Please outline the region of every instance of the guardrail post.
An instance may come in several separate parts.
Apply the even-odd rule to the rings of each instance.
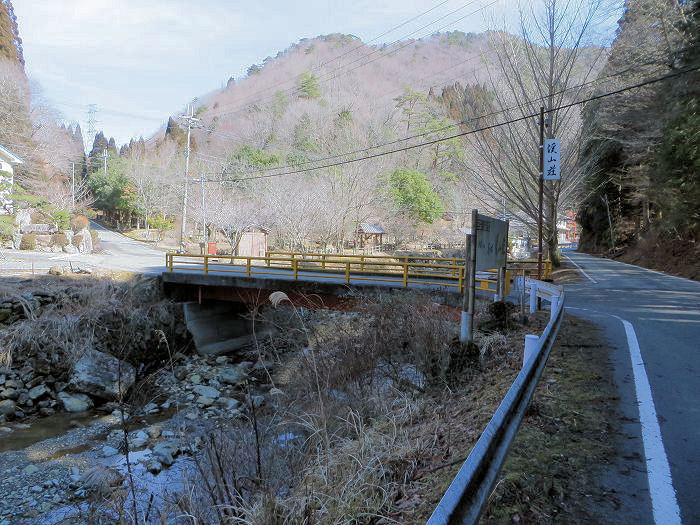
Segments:
[[[539,342],[539,336],[529,334],[525,336],[525,341],[523,359],[523,367],[535,353],[537,349]]]
[[[323,253],[321,257],[322,259],[322,269],[325,269],[326,267],[326,255],[324,254]]]
[[[537,286],[535,283],[531,283],[530,286],[530,312],[531,314],[536,312],[537,310]]]
[[[408,282],[408,262],[405,262],[403,266],[403,285],[406,289],[407,288]]]
[[[361,272],[364,272],[364,264],[365,256],[361,256],[360,258],[361,268]]]
[[[554,319],[556,315],[556,313],[558,309],[559,300],[559,296],[553,296],[552,295],[551,300],[550,319]]]
[[[292,260],[292,265],[294,280],[298,280],[298,259],[294,258]]]
[[[246,272],[248,277],[252,276],[251,275],[251,258],[249,257],[247,257],[246,262]]]
[[[349,285],[350,281],[350,262],[346,262],[345,275],[346,273],[346,281]]]
[[[208,272],[208,255],[205,255],[204,258],[204,273],[207,274]]]

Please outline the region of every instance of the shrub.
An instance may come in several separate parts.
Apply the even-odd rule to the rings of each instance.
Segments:
[[[29,233],[23,235],[20,243],[20,250],[32,250],[36,249],[37,242],[34,234]]]
[[[79,247],[83,239],[83,236],[81,235],[74,235],[73,240],[72,238],[72,243],[75,247]]]
[[[69,243],[67,236],[63,233],[58,233],[51,236],[51,245],[54,245],[59,246],[62,248],[68,245]]]
[[[64,230],[70,228],[70,213],[66,210],[50,207],[43,211],[48,218],[51,223],[55,223],[59,229]]]
[[[0,218],[0,240],[6,241],[7,240],[11,240],[15,230],[14,217],[7,215],[2,215]]]
[[[77,233],[85,228],[87,228],[89,224],[88,218],[84,215],[76,215],[71,219],[70,224],[71,228],[75,234]]]

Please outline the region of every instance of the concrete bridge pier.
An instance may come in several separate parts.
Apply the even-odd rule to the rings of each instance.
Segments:
[[[201,303],[195,302],[184,303],[184,310],[186,325],[193,338],[197,352],[201,355],[208,356],[232,353],[254,342],[252,320],[244,318],[249,312],[245,304],[231,301],[206,301]],[[256,327],[256,337],[261,338],[269,334],[269,330],[264,332],[259,323]]]

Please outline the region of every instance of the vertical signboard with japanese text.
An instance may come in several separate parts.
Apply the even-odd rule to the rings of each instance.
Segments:
[[[508,225],[506,221],[499,220],[485,215],[478,214],[476,228],[477,249],[476,258],[476,270],[480,271],[500,268],[506,266]]]
[[[558,139],[546,139],[544,145],[544,152],[543,175],[543,180],[560,180],[561,167],[560,166],[560,144]]]

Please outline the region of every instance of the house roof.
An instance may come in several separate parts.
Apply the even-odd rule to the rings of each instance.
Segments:
[[[385,231],[379,224],[361,223],[358,225],[358,229],[361,233],[368,234],[385,234]]]
[[[0,154],[7,159],[10,164],[23,164],[23,160],[11,151],[4,146],[0,145]]]

